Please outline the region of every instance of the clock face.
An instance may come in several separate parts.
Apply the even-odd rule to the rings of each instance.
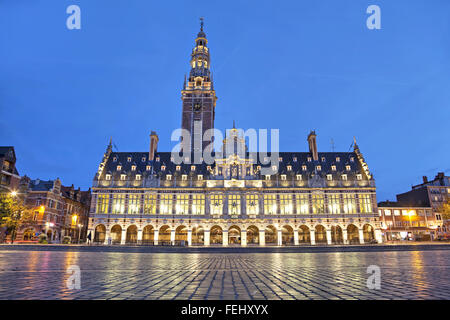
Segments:
[[[196,104],[195,106],[194,104],[194,109],[195,111],[199,111],[201,109],[201,105],[200,104]]]

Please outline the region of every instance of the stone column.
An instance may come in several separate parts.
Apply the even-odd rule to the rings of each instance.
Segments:
[[[126,229],[123,229],[121,235],[121,244],[125,244],[126,242]]]
[[[299,241],[298,230],[296,229],[294,229],[294,244],[295,246],[299,245]]]
[[[189,229],[187,231],[187,238],[188,246],[191,246],[192,244],[192,231],[193,230]]]
[[[315,239],[315,230],[310,230],[310,235],[311,245],[315,245],[316,244]]]
[[[247,231],[245,230],[241,230],[241,246],[247,246]]]
[[[228,246],[228,230],[223,230],[222,234],[223,246]]]
[[[138,229],[137,234],[137,244],[141,244],[142,242],[143,231],[142,229]]]
[[[360,244],[364,244],[364,235],[363,230],[361,227],[359,230],[359,240]]]
[[[209,246],[210,244],[210,230],[204,230],[204,246]]]
[[[278,246],[282,246],[282,230],[280,229],[278,230],[277,231],[277,244]]]
[[[327,229],[326,231],[327,243],[329,245],[333,244],[332,243],[332,238],[331,229]]]
[[[159,231],[160,230],[156,229],[154,231],[154,245],[158,245]]]
[[[345,228],[342,230],[343,236],[343,242],[344,244],[348,244],[348,239],[347,230]]]
[[[376,229],[375,232],[375,239],[376,239],[378,243],[383,243],[383,239],[381,230],[380,229]]]
[[[108,226],[106,229],[105,235],[105,239],[104,244],[107,245],[109,244],[108,239],[109,241],[110,235],[110,230]]]
[[[175,245],[175,233],[176,231],[174,227],[172,230],[171,228],[171,233],[170,237],[171,245]]]
[[[265,246],[265,230],[259,230],[259,245],[261,246]]]

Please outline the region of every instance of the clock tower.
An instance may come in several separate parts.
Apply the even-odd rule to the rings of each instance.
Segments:
[[[201,25],[200,30],[195,41],[195,46],[192,51],[190,60],[191,68],[188,79],[185,78],[182,93],[182,129],[186,130],[190,133],[190,137],[189,141],[182,141],[182,147],[184,152],[202,152],[212,141],[202,141],[205,131],[214,128],[215,107],[217,98],[214,89],[212,77],[210,69],[210,54],[207,42],[206,35],[203,30],[203,18],[201,18]]]

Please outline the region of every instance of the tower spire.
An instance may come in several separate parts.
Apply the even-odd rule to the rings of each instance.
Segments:
[[[200,17],[200,30],[203,31],[204,22],[204,18],[202,17]]]

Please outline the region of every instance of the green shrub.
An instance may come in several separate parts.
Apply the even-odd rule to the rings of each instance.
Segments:
[[[45,234],[40,234],[39,237],[39,243],[44,244],[48,244],[47,237],[47,235]]]
[[[70,244],[71,242],[71,237],[69,236],[64,236],[63,239],[62,243],[65,244]]]

